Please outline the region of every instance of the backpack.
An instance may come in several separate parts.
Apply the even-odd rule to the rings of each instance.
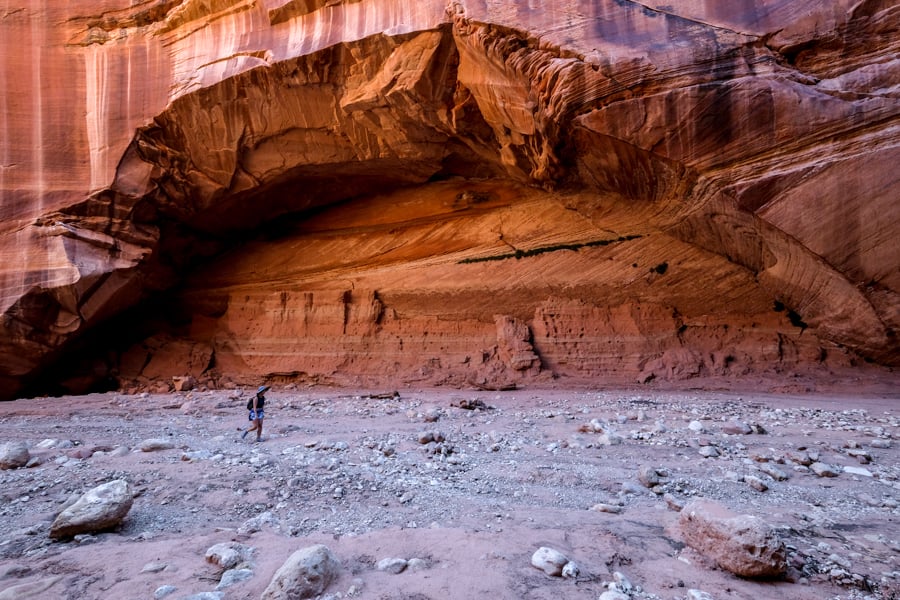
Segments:
[[[252,410],[253,408],[253,403],[254,399],[251,397],[248,401],[246,406],[247,410]]]

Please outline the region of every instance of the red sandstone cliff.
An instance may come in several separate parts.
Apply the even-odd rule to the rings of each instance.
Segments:
[[[752,0],[729,2],[543,2],[244,0],[104,0],[62,4],[25,0],[0,10],[0,396],[9,397],[56,379],[73,390],[109,377],[138,382],[190,374],[216,384],[226,378],[501,386],[555,376],[626,382],[714,375],[791,374],[853,365],[862,360],[888,366],[900,365],[900,241],[900,7],[884,1]],[[158,311],[145,306],[107,327],[111,318],[151,296]]]

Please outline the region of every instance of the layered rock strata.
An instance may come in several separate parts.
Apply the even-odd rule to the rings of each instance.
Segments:
[[[7,398],[62,373],[56,369],[76,343],[123,310],[183,282],[170,301],[180,320],[122,356],[110,351],[86,379],[119,375],[125,379],[197,376],[373,381],[381,379],[498,386],[541,377],[574,375],[624,381],[810,370],[864,361],[897,366],[900,274],[896,160],[900,155],[899,8],[884,2],[749,0],[726,10],[700,3],[560,2],[542,4],[458,2],[163,0],[138,4],[99,0],[76,7],[38,4],[0,14],[0,132],[0,319],[0,387]]]

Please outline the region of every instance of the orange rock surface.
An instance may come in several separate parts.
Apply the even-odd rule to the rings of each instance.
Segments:
[[[560,377],[602,382],[671,381],[695,377],[815,373],[862,364],[900,366],[900,201],[900,7],[886,1],[746,0],[739,3],[586,1],[518,2],[367,0],[172,0],[54,3],[27,0],[0,13],[0,398],[53,388],[76,392],[108,379],[124,385],[192,376],[210,385],[258,380],[469,385],[493,388]]]

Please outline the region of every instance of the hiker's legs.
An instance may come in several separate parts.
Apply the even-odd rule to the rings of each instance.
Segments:
[[[261,418],[256,421],[257,440],[260,440],[262,436],[263,424],[263,419]]]

